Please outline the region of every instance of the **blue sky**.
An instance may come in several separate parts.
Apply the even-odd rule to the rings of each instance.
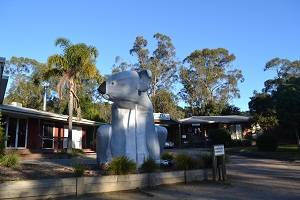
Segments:
[[[34,58],[42,62],[46,61],[48,56],[59,51],[54,45],[54,40],[58,37],[67,37],[73,42],[83,42],[96,46],[101,54],[96,64],[102,73],[109,74],[116,56],[120,56],[126,61],[134,63],[136,59],[129,54],[129,50],[132,46],[134,40],[137,35],[142,35],[149,40],[150,46],[155,44],[151,37],[157,32],[163,33],[171,37],[176,48],[177,58],[182,60],[195,49],[224,47],[237,56],[234,66],[242,70],[245,78],[244,83],[240,84],[241,98],[231,102],[243,110],[248,110],[248,101],[254,90],[261,90],[265,80],[272,77],[272,73],[263,71],[264,64],[273,57],[300,59],[300,1],[294,0],[263,0],[235,0],[211,1],[191,0],[177,1],[159,0],[145,1],[137,0],[117,1],[75,0],[71,1],[55,0],[48,1],[28,0],[0,0],[0,55],[9,59],[12,56],[20,56]]]

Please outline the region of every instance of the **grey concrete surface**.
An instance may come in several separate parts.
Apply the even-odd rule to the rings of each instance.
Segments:
[[[296,162],[288,162],[265,159],[252,159],[236,156],[231,156],[231,162],[228,166],[228,177],[229,179],[227,183],[214,183],[210,181],[190,184],[179,184],[166,186],[162,186],[149,189],[121,192],[117,192],[101,194],[90,196],[83,196],[76,199],[85,199],[90,200],[95,199],[114,200],[118,199],[122,200],[129,199],[154,200],[164,199],[181,200],[204,199],[202,200],[223,199],[269,199],[276,200],[295,199],[300,200],[300,164]]]

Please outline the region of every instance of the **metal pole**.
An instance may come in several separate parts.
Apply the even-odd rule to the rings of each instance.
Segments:
[[[46,90],[47,86],[44,86],[44,93],[43,106],[43,111],[46,111],[46,105],[47,97]]]

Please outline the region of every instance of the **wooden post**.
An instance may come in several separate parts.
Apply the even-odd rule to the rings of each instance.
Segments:
[[[223,180],[224,181],[227,179],[226,172],[225,158],[225,154],[224,145],[215,145],[212,150],[213,160],[213,170],[213,180],[215,181],[217,180],[217,176],[218,174],[218,179],[219,181]],[[219,165],[218,162],[218,156],[219,158]]]
[[[212,163],[212,169],[213,171],[212,170],[213,181],[216,181],[217,165],[217,160],[214,152],[214,148],[212,151],[212,160],[213,158]]]
[[[225,152],[222,158],[222,177],[223,181],[226,181],[227,180],[226,167],[225,162],[226,164],[225,156]]]

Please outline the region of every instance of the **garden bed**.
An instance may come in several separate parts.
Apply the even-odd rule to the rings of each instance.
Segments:
[[[99,193],[116,191],[129,190],[139,188],[149,187],[167,184],[181,183],[184,182],[201,181],[207,179],[207,170],[200,170],[177,171],[148,173],[140,174],[118,175],[88,177],[66,178],[57,178],[37,180],[8,181],[6,182],[0,183],[0,199],[17,198],[47,198],[63,196],[77,196],[89,193]]]

